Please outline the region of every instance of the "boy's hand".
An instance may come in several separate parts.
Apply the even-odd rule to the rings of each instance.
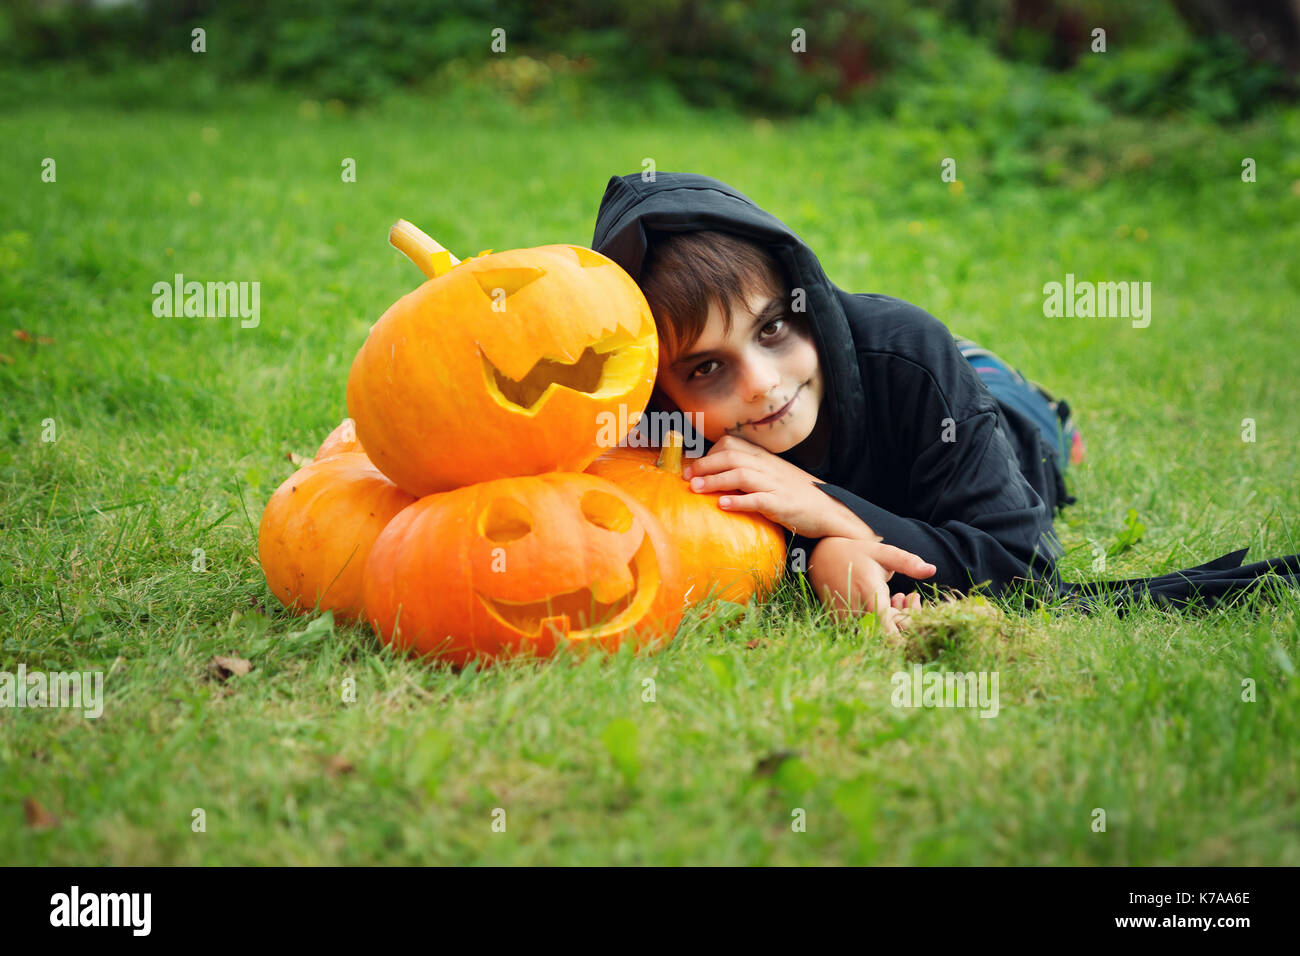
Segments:
[[[702,458],[683,462],[683,477],[689,479],[692,490],[699,492],[741,492],[721,499],[719,505],[725,510],[758,512],[786,528],[810,538],[832,536],[869,536],[878,541],[879,537],[846,506],[820,491],[812,483],[816,480],[801,468],[742,438],[726,434]]]
[[[885,633],[894,634],[909,625],[908,611],[921,609],[919,594],[894,594],[891,600],[887,582],[894,572],[888,571],[867,554],[868,543],[857,539],[830,537],[821,540],[813,551],[808,573],[815,592],[840,619],[851,618],[867,610],[875,614]]]
[[[867,555],[890,573],[900,572],[914,579],[930,578],[938,569],[918,556],[893,546],[880,543],[884,540],[845,505],[815,487],[815,478],[797,466],[748,441],[732,435],[726,435],[702,458],[683,462],[683,475],[696,492],[741,492],[720,498],[719,507],[729,511],[755,511],[791,531],[809,538],[836,537],[859,540],[868,546]]]

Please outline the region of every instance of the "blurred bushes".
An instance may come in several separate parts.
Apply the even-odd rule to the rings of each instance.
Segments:
[[[1091,54],[1092,30],[1099,28],[1105,30],[1108,43],[1127,48],[1151,47],[1183,34],[1185,29],[1177,12],[1171,4],[1162,0],[1146,0],[1142,2],[1117,2],[1113,0],[938,0],[933,5],[943,18],[986,42],[1002,57],[1058,71],[1070,68]]]
[[[1202,39],[1184,39],[1147,48],[1126,49],[1085,60],[1077,71],[1083,85],[1122,112],[1147,115],[1164,115],[1187,112],[1219,122],[1250,118],[1266,105],[1287,85],[1282,71],[1271,64],[1253,61],[1233,42],[1224,36]]]
[[[904,0],[830,0],[771,0],[758,4],[688,0],[580,0],[560,6],[543,0],[435,0],[424,5],[392,0],[284,0],[268,7],[262,0],[144,0],[110,8],[91,8],[78,3],[51,6],[34,0],[15,0],[0,16],[0,54],[14,66],[75,59],[92,68],[108,70],[158,58],[190,55],[190,30],[204,27],[211,65],[226,78],[257,78],[310,89],[319,97],[355,102],[375,99],[397,86],[419,83],[454,62],[493,70],[492,61],[523,55],[542,63],[559,55],[595,84],[635,97],[650,87],[670,85],[682,99],[699,106],[791,112],[809,108],[820,96],[842,95],[891,67],[893,53],[910,40],[908,5]],[[506,55],[492,52],[492,30],[505,29]],[[807,53],[797,54],[791,49],[795,28],[805,31]]]
[[[523,103],[562,87],[568,99],[612,93],[634,101],[786,114],[804,113],[839,102],[942,127],[988,122],[997,126],[1010,148],[1034,142],[1044,129],[1104,119],[1106,107],[1146,115],[1188,111],[1220,121],[1249,117],[1281,89],[1279,71],[1254,63],[1226,38],[1191,39],[1168,2],[1133,4],[1118,0],[932,0],[924,6],[905,0],[571,0],[438,0],[422,4],[390,0],[142,0],[101,7],[81,1],[12,0],[0,13],[0,60],[22,69],[72,66],[69,75],[140,76],[111,84],[100,96],[201,100],[222,96],[223,84],[254,80],[294,89],[319,100],[374,101],[399,88],[483,83]],[[191,29],[207,31],[203,70],[192,70]],[[1097,25],[1107,30],[1108,53],[1090,53],[1090,33]],[[188,69],[202,80],[188,92],[169,89]],[[490,49],[495,28],[505,30],[506,54]],[[807,52],[794,53],[795,30],[802,30]]]
[[[907,125],[929,126],[939,130],[969,130],[982,139],[981,148],[989,152],[1016,152],[1036,142],[1045,131],[1058,127],[1105,122],[1110,112],[1070,79],[1050,74],[1040,68],[1001,59],[982,41],[943,23],[932,13],[920,12],[914,17],[919,41],[902,55],[898,69],[882,80],[870,94],[870,101],[886,114]]]
[[[455,56],[486,56],[491,25],[507,26],[519,13],[522,3],[463,0],[415,4],[391,0],[282,0],[268,6],[263,0],[140,0],[106,8],[90,7],[82,3],[51,5],[31,0],[15,0],[0,17],[0,55],[14,64],[30,66],[51,61],[76,61],[92,70],[115,71],[138,65],[199,56],[191,51],[191,30],[201,27],[205,32],[204,65],[211,74],[227,79],[254,79],[309,90],[321,98],[357,102],[375,99],[401,85],[427,77]]]

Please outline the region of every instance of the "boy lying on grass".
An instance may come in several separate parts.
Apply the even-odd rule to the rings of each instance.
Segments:
[[[918,580],[963,594],[983,583],[996,596],[1014,581],[1050,573],[1063,550],[1052,528],[1053,511],[1069,503],[1062,476],[1070,458],[1081,460],[1082,444],[1068,419],[1068,407],[1025,380],[994,355],[952,335],[942,323],[921,309],[888,295],[847,293],[830,282],[811,249],[790,229],[723,182],[695,174],[659,173],[648,183],[638,174],[611,178],[598,214],[592,247],[616,261],[640,284],[659,326],[661,348],[653,411],[698,413],[709,452],[683,469],[695,491],[725,493],[720,508],[760,512],[789,531],[789,571],[807,573],[816,594],[839,614],[875,612],[891,634],[920,603]]]

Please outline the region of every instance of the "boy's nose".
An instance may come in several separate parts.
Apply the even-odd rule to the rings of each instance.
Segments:
[[[780,382],[780,376],[776,369],[766,364],[752,364],[747,367],[744,380],[745,396],[749,401],[756,401],[768,395]]]

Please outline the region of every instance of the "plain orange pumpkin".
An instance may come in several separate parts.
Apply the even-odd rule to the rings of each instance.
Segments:
[[[326,438],[316,453],[314,460],[318,461],[331,456],[344,453],[359,452],[364,453],[364,449],[356,436],[355,424],[351,418],[345,418]]]
[[[656,377],[658,346],[654,320],[639,287],[621,267],[601,254],[576,245],[553,245],[493,253],[461,262],[395,302],[374,325],[351,366],[346,400],[359,440],[376,466],[404,489],[419,496],[495,479],[558,470],[580,471],[598,456],[612,425],[625,424],[645,408]]]
[[[362,576],[371,547],[385,526],[416,498],[404,492],[373,466],[363,453],[342,453],[309,463],[289,477],[272,496],[261,519],[258,538],[259,560],[271,590],[282,603],[300,613],[311,612],[318,605],[348,619],[363,619]]]
[[[477,655],[488,661],[507,653],[549,655],[562,643],[581,653],[597,646],[614,650],[624,640],[655,648],[671,640],[683,612],[680,569],[666,530],[634,497],[603,479],[586,474],[557,472],[538,476],[498,479],[423,498],[397,516],[374,543],[366,568],[364,591],[367,616],[384,642],[420,654],[435,654],[461,666]]]
[[[711,598],[745,604],[753,594],[764,600],[776,587],[784,570],[785,538],[781,528],[758,513],[723,511],[717,503],[721,493],[694,493],[682,475],[681,434],[671,432],[661,453],[649,449],[613,448],[586,469],[621,486],[654,513],[671,533],[681,562],[688,603],[695,604]]]

